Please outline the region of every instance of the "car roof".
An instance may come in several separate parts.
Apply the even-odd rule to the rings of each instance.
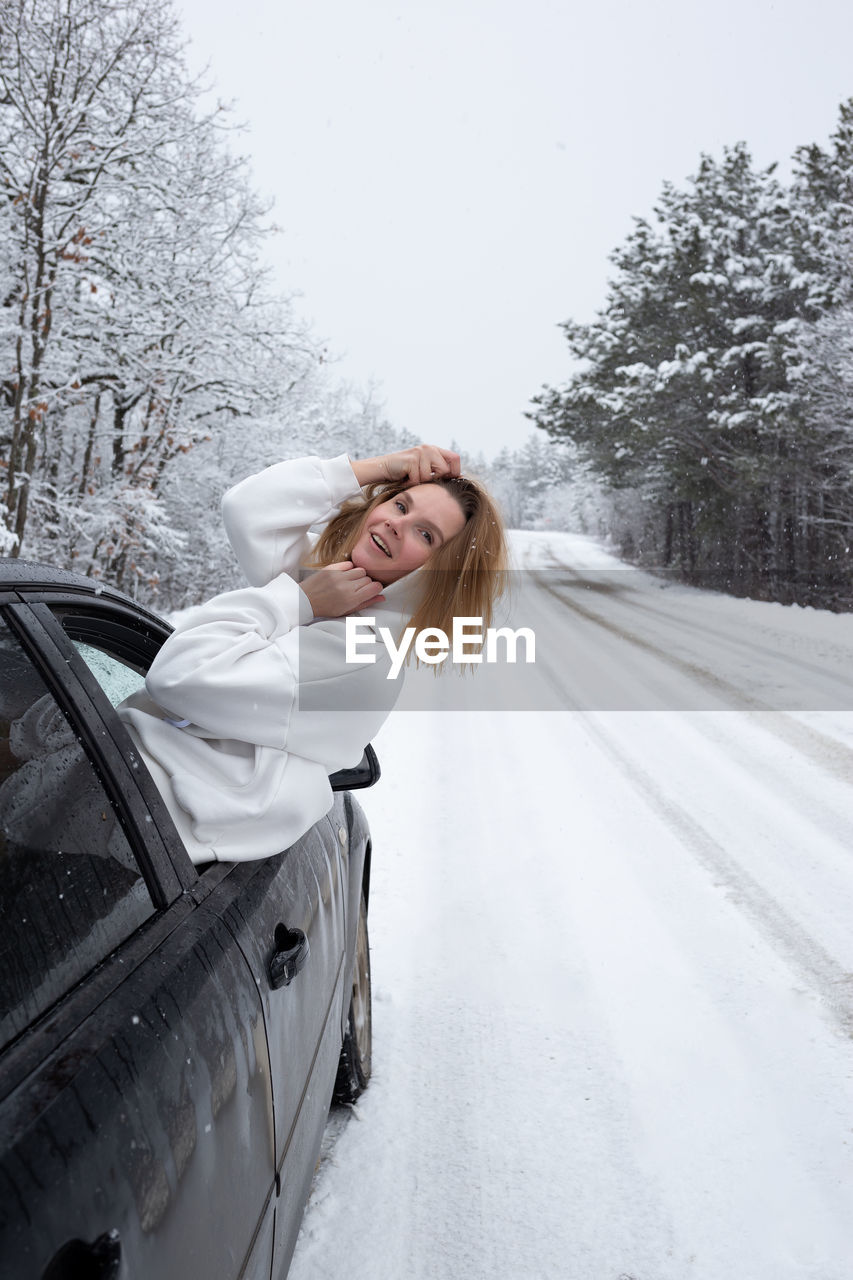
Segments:
[[[0,558],[0,591],[56,591],[66,595],[82,595],[116,601],[161,624],[165,621],[157,614],[114,587],[79,573],[38,562],[7,558]]]

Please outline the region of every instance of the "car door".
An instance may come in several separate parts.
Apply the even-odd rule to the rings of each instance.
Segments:
[[[342,852],[349,836],[342,798],[333,810],[291,848],[271,858],[249,863],[214,864],[199,876],[205,909],[224,922],[239,943],[255,980],[266,1026],[272,1083],[277,1181],[280,1194],[277,1209],[277,1274],[282,1256],[289,1256],[299,1224],[327,1114],[340,1050],[344,978],[345,926]],[[81,681],[94,679],[113,706],[131,691],[155,653],[161,637],[149,634],[133,613],[101,597],[87,602],[45,601],[41,607],[51,613],[45,624],[59,625],[76,650],[71,665],[82,659],[87,669],[79,672]],[[170,842],[174,858],[189,861],[150,779],[141,768],[137,773],[152,812],[160,802],[158,825]],[[123,727],[115,716],[110,730],[118,744],[127,739]],[[292,973],[275,971],[287,966],[289,961]]]
[[[226,882],[211,893],[208,904],[244,941],[246,956],[257,981],[265,1015],[273,1080],[277,1161],[281,1187],[276,1227],[277,1251],[273,1274],[278,1275],[292,1252],[326,1122],[341,1048],[342,1003],[344,996],[344,920],[339,849],[345,832],[342,797],[338,797],[331,816],[320,820],[294,847],[272,858],[240,865],[231,875],[241,881],[241,893],[225,898]],[[297,967],[290,982],[277,980],[274,964],[290,953]]]
[[[270,1066],[261,1001],[239,945],[230,930],[193,895],[192,886],[170,858],[127,761],[116,751],[100,716],[44,618],[9,595],[0,601],[0,1030],[0,1276],[13,1280],[223,1277],[270,1280],[276,1190]]]

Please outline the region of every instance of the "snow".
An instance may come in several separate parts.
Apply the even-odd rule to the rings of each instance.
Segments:
[[[587,537],[556,533],[515,533],[515,561],[525,581],[538,572],[540,581],[553,588],[556,583],[562,601],[571,596],[572,631],[561,635],[559,644],[571,643],[577,685],[590,681],[589,666],[594,660],[604,667],[607,691],[598,690],[599,706],[664,707],[800,712],[845,712],[853,710],[853,615],[793,605],[747,600],[689,586],[627,566]],[[579,649],[577,624],[592,608],[597,622],[590,632],[595,642]],[[545,642],[552,636],[553,618],[535,599],[530,605],[540,614],[540,636]],[[597,705],[588,690],[578,700],[585,706]],[[821,722],[826,732],[837,718],[828,713]],[[622,626],[629,628],[631,645],[623,644]],[[650,654],[660,661],[650,664],[644,654]]]
[[[853,645],[853,617],[728,598],[642,577],[660,612],[643,611],[638,576],[591,540],[566,534],[514,534],[517,563],[544,580],[559,565],[580,575],[563,602],[532,582],[554,619],[561,613],[572,655],[561,674],[569,685],[581,650],[627,684],[659,680],[672,655],[682,681],[705,678],[710,654],[720,660],[727,709],[606,711],[588,701],[573,711],[397,711],[376,739],[383,779],[361,797],[373,834],[370,922],[374,993],[374,1075],[357,1107],[334,1115],[290,1274],[292,1280],[494,1280],[848,1280],[853,1271],[853,802],[853,720],[844,682]],[[838,690],[838,706],[817,712],[765,706],[761,672],[771,648],[814,667],[817,687]],[[715,632],[699,659],[694,628],[677,629],[687,604]],[[729,632],[754,659],[751,683],[723,640]],[[587,590],[595,573],[610,582],[618,572],[629,592]]]
[[[524,570],[540,568],[548,569],[558,565],[568,565],[577,570],[600,569],[630,570],[628,566],[590,537],[560,531],[548,532],[515,530],[511,533],[513,568]]]

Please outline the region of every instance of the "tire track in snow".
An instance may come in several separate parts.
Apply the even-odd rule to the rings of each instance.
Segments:
[[[638,611],[665,623],[668,629],[676,628],[689,635],[698,636],[704,640],[712,636],[732,650],[739,650],[761,655],[775,662],[781,661],[824,679],[828,677],[836,682],[841,678],[839,673],[828,673],[826,665],[819,665],[795,653],[784,653],[751,637],[746,641],[729,629],[721,629],[706,621],[694,621],[676,609],[655,606],[648,601],[648,593],[631,584],[615,586],[609,583],[602,584],[589,580],[589,570],[583,578],[577,571],[565,566],[560,566],[560,572],[574,580],[563,584],[567,587],[593,591],[597,595],[625,605],[633,613]],[[629,603],[625,598],[628,594],[631,598]],[[666,597],[662,597],[661,603],[666,603]]]
[[[407,1276],[427,1280],[453,1276],[482,1280],[508,1275],[553,1280],[592,1275],[590,1258],[599,1258],[596,1274],[615,1280],[629,1258],[644,1260],[636,1275],[680,1276],[679,1269],[650,1271],[648,1253],[638,1241],[627,1245],[625,1225],[605,1241],[585,1219],[595,1222],[602,1163],[609,1169],[609,1194],[633,1205],[632,1214],[657,1241],[667,1240],[667,1223],[634,1162],[617,1101],[623,1089],[608,1046],[597,1042],[583,1017],[584,1034],[578,1035],[567,992],[583,990],[583,960],[571,950],[552,952],[565,927],[573,872],[561,859],[543,866],[540,850],[555,843],[553,815],[546,811],[519,819],[514,796],[535,794],[542,766],[533,754],[513,758],[513,785],[498,798],[491,793],[503,754],[493,720],[486,740],[478,718],[459,719],[448,737],[449,759],[434,757],[440,739],[431,746],[431,782],[439,793],[459,787],[456,761],[482,758],[490,762],[481,775],[468,778],[466,797],[476,841],[458,845],[462,828],[435,816],[432,857],[434,881],[420,899],[421,910],[432,914],[433,954],[423,968],[418,1009],[410,1017],[418,1032],[406,1036],[428,1049],[429,1077],[419,1080],[405,1117],[405,1145],[418,1152],[420,1193],[406,1206],[414,1252]],[[505,882],[517,885],[517,898],[507,919]],[[432,728],[437,734],[445,717],[436,717]]]
[[[845,1036],[853,1038],[853,974],[838,963],[822,945],[741,865],[737,862],[713,836],[680,805],[661,789],[650,774],[624,751],[589,712],[577,712],[597,746],[619,769],[648,805],[684,843],[695,857],[726,889],[731,901],[751,917],[763,936],[822,1001]],[[545,662],[542,672],[558,689],[562,688],[558,673]]]
[[[836,778],[847,784],[853,779],[853,751],[842,743],[776,709],[705,667],[672,654],[663,647],[635,634],[621,625],[610,621],[544,581],[535,571],[531,571],[534,578],[544,591],[578,615],[628,644],[637,648],[699,683],[730,706],[748,713],[764,728],[786,742]],[[563,683],[557,682],[556,687],[563,698],[566,691]],[[547,664],[538,656],[536,664],[543,667]]]
[[[583,954],[569,942],[576,864],[559,850],[566,833],[546,804],[527,810],[523,799],[541,795],[543,769],[552,795],[562,777],[564,730],[556,720],[548,727],[551,762],[519,749],[520,722],[452,715],[398,720],[383,731],[385,741],[406,746],[406,795],[418,796],[417,779],[430,779],[422,822],[412,807],[412,827],[396,835],[378,795],[364,798],[375,803],[374,968],[377,1002],[374,1082],[359,1107],[369,1123],[348,1126],[309,1207],[293,1274],[303,1280],[329,1277],[335,1236],[348,1240],[347,1274],[357,1280],[492,1280],[503,1275],[540,1280],[630,1275],[679,1280],[686,1274],[665,1206],[632,1150],[632,1101],[608,1035],[598,1026],[597,995]],[[356,1146],[362,1152],[357,1185],[333,1184],[339,1159],[346,1167]],[[616,1223],[599,1209],[602,1195],[627,1208]],[[510,763],[513,783],[493,794]]]

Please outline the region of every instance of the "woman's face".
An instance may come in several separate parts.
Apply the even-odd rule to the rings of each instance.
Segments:
[[[461,507],[454,497],[441,485],[427,483],[413,486],[374,508],[367,516],[349,558],[355,566],[364,568],[369,576],[384,586],[396,581],[424,564],[436,549],[463,529],[465,517]]]

